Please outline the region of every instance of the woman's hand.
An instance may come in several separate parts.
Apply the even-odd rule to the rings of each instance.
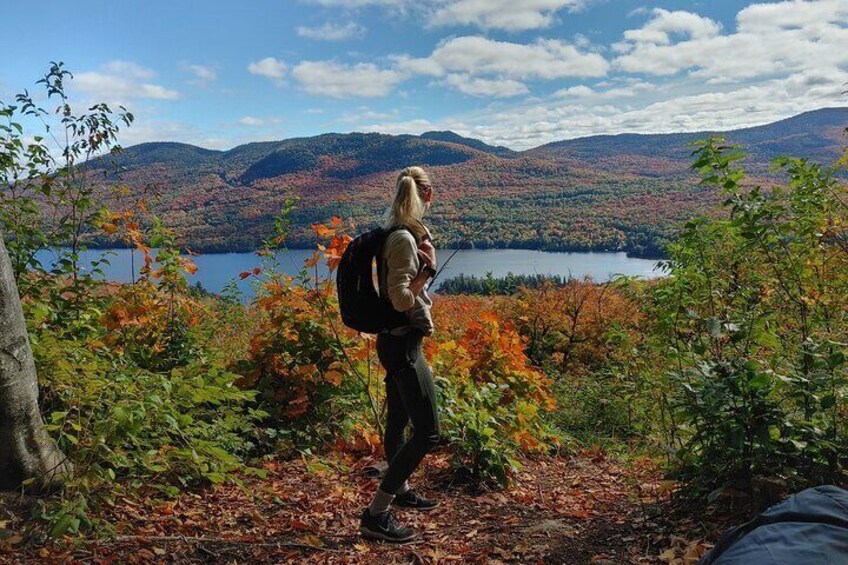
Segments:
[[[420,260],[433,269],[437,269],[437,265],[435,248],[429,240],[424,240],[418,247],[418,254]]]

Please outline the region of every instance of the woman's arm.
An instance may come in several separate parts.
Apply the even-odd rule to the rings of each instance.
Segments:
[[[429,277],[426,273],[420,272],[420,262],[414,238],[406,232],[399,231],[390,235],[386,243],[385,257],[387,266],[386,284],[390,301],[395,309],[402,312],[406,311],[414,306],[416,297],[420,295]]]

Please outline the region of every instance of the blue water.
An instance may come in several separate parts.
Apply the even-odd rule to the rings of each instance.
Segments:
[[[440,276],[441,281],[460,274],[482,276],[490,271],[496,277],[504,276],[511,272],[515,274],[538,274],[582,277],[590,276],[597,282],[608,281],[612,276],[623,275],[650,278],[662,276],[655,260],[630,258],[623,252],[549,252],[510,249],[504,250],[460,250],[450,261]],[[266,260],[253,253],[217,253],[193,256],[193,260],[198,267],[197,274],[186,276],[191,285],[199,281],[205,289],[218,293],[229,283],[235,280],[240,293],[247,299],[254,294],[250,279],[239,281],[239,273],[263,266]],[[101,266],[106,279],[119,282],[129,282],[138,277],[138,270],[143,263],[140,252],[127,249],[89,250],[83,252],[81,264],[88,269],[92,261],[105,258],[110,264]],[[312,250],[294,250],[279,251],[275,258],[279,270],[295,276],[302,268],[306,259],[312,256]],[[56,252],[44,251],[38,257],[46,267],[52,263]],[[438,254],[440,261],[446,261],[452,250],[440,250]],[[325,276],[327,271],[320,262],[319,274]]]

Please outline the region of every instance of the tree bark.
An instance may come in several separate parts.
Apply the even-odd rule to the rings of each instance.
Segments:
[[[47,433],[38,405],[38,382],[21,303],[14,277],[11,262],[0,232],[0,490],[18,489],[23,485],[26,490],[32,492],[43,492],[53,490],[61,485],[65,477],[73,470],[70,463]]]

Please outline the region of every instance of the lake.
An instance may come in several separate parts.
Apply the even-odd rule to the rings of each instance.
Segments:
[[[548,252],[512,249],[493,249],[483,250],[470,249],[458,251],[440,276],[440,281],[461,274],[483,277],[490,271],[496,277],[504,276],[511,272],[515,274],[536,274],[570,276],[577,278],[589,276],[600,283],[616,275],[622,275],[654,278],[663,275],[656,267],[658,261],[627,257],[625,252]],[[197,274],[186,277],[192,285],[199,281],[206,290],[219,292],[234,279],[245,298],[254,295],[250,280],[239,280],[239,273],[261,266],[264,260],[253,253],[216,253],[193,256],[198,269]],[[133,281],[142,262],[141,253],[131,249],[85,250],[82,263],[86,268],[93,261],[105,256],[110,264],[103,266],[105,279],[121,282]],[[297,274],[303,266],[305,260],[312,256],[312,250],[293,249],[277,252],[276,259],[280,270],[290,274]],[[39,254],[39,258],[45,266],[51,265],[56,253],[48,250]],[[449,258],[451,250],[438,250],[440,262]],[[326,274],[326,269],[321,268],[321,275]]]

